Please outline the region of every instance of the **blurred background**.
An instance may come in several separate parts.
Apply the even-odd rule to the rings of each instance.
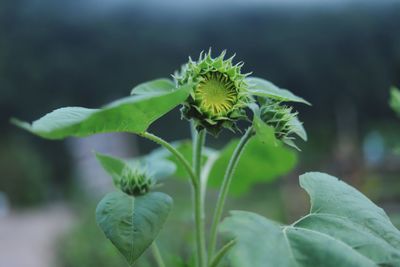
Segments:
[[[58,107],[67,106],[98,107],[117,98],[127,96],[134,84],[160,77],[167,77],[191,56],[195,59],[201,51],[212,47],[216,55],[224,49],[245,62],[244,69],[292,91],[312,103],[313,107],[295,106],[309,134],[309,142],[299,144],[302,151],[296,154],[296,167],[282,175],[253,185],[230,198],[229,206],[258,212],[285,224],[307,213],[309,209],[307,195],[298,187],[298,175],[311,170],[323,171],[339,177],[357,188],[386,210],[396,225],[400,227],[400,156],[393,151],[400,142],[400,120],[388,106],[389,86],[400,84],[400,0],[324,0],[248,0],[244,1],[124,0],[0,0],[0,267],[47,267],[126,266],[124,260],[106,240],[94,222],[95,203],[111,188],[111,180],[100,168],[92,155],[94,150],[119,156],[132,157],[146,153],[156,147],[151,143],[126,134],[98,135],[90,138],[47,141],[31,135],[9,124],[10,116],[31,121]],[[178,262],[191,260],[192,223],[187,182],[171,179],[164,188],[175,200],[174,215],[160,235],[160,244],[163,249],[179,251],[179,257],[168,259],[177,266],[189,266]],[[169,140],[188,138],[191,134],[186,122],[180,120],[179,110],[174,110],[153,125],[150,130]],[[220,149],[235,135],[224,133],[217,140],[209,136],[208,145]],[[137,266],[153,266],[151,256],[146,256]],[[210,205],[216,197],[216,190],[210,189]],[[167,238],[178,233],[181,238]]]

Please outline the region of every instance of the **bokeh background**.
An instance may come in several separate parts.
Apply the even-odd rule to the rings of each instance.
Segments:
[[[230,199],[229,206],[254,211],[284,223],[290,222],[308,212],[308,198],[298,187],[298,175],[311,170],[324,171],[339,177],[357,188],[385,209],[395,224],[400,225],[400,156],[393,151],[400,141],[400,120],[388,106],[389,86],[400,84],[400,0],[324,0],[248,0],[244,1],[124,0],[0,0],[0,266],[31,267],[47,267],[126,266],[122,258],[105,239],[94,222],[94,207],[104,192],[111,190],[110,178],[100,169],[93,156],[92,150],[128,157],[140,155],[154,149],[155,145],[126,134],[101,135],[82,139],[71,139],[56,142],[39,139],[9,124],[10,116],[31,121],[56,108],[63,106],[97,107],[128,94],[133,86],[141,82],[160,77],[167,77],[191,56],[196,58],[201,51],[212,48],[216,55],[224,49],[246,63],[244,69],[291,90],[311,102],[313,107],[295,106],[309,134],[309,142],[299,144],[302,150],[297,156],[297,166],[289,173],[272,181],[258,184],[245,193]],[[190,190],[186,182],[171,180],[164,187],[175,199],[174,219],[160,235],[161,248],[179,251],[178,260],[190,261],[191,221],[189,196]],[[174,110],[152,126],[151,130],[169,140],[189,138],[190,132],[186,122],[180,120],[179,110]],[[224,132],[219,139],[209,138],[208,145],[221,148],[233,135]],[[137,266],[153,266],[151,257],[147,257]],[[217,191],[210,190],[210,205]],[[168,238],[179,233],[181,238]]]

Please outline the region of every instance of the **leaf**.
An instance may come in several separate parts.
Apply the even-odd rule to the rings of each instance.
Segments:
[[[340,266],[352,267],[365,266],[400,266],[400,232],[393,226],[385,212],[357,190],[334,177],[321,173],[305,173],[300,178],[300,184],[311,197],[311,210],[309,214],[292,224],[284,226],[256,214],[242,211],[233,211],[230,217],[225,220],[221,226],[221,231],[236,238],[236,245],[232,248],[228,257],[232,267],[242,266],[263,267],[273,266],[275,267],[286,266],[290,267],[315,266],[333,267]]]
[[[392,109],[396,112],[399,117],[400,115],[400,91],[398,88],[394,87],[393,86],[390,90],[390,103],[389,103]]]
[[[297,157],[295,152],[287,148],[270,142],[265,142],[261,139],[257,138],[252,138],[246,146],[234,172],[230,189],[230,193],[236,196],[244,194],[250,190],[252,186],[262,182],[270,182],[276,180],[278,177],[286,174],[294,168],[297,162]],[[213,187],[219,187],[222,182],[226,168],[233,152],[239,141],[236,139],[230,142],[222,151],[212,167],[208,181],[209,185]]]
[[[164,159],[154,159],[151,157],[144,157],[136,159],[123,159],[103,154],[96,153],[96,157],[99,162],[103,168],[113,179],[114,183],[121,179],[122,176],[126,169],[129,168],[133,170],[136,168],[140,168],[146,170],[150,176],[154,178],[156,183],[169,177],[175,173],[176,167],[174,163],[168,160]]]
[[[132,266],[134,263],[154,241],[165,222],[172,207],[172,200],[168,195],[158,192],[151,192],[145,195],[134,197],[121,192],[113,192],[106,195],[99,203],[96,210],[96,221],[106,236],[114,245]]]
[[[247,82],[249,86],[249,90],[252,95],[276,99],[286,102],[300,102],[308,105],[312,105],[310,103],[302,98],[295,95],[288,90],[280,88],[268,81],[261,78],[254,77],[245,78]]]
[[[136,94],[134,95],[148,94],[169,93],[175,91],[176,89],[174,82],[172,80],[164,78],[162,78],[140,84],[134,87],[131,92],[131,95]]]
[[[71,107],[61,108],[54,111],[35,121],[31,124],[14,119],[11,121],[16,125],[35,134],[48,139],[60,139],[71,136],[82,137],[99,133],[118,132],[142,133],[156,120],[174,108],[188,97],[191,86],[184,86],[171,92],[163,93],[157,93],[145,95],[135,95],[118,100],[100,109],[91,109],[79,107]]]

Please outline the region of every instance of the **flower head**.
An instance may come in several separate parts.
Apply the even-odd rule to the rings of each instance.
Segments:
[[[189,120],[193,119],[197,129],[205,129],[216,136],[224,127],[233,130],[237,129],[236,125],[236,121],[242,118],[247,118],[244,110],[249,100],[245,78],[250,74],[242,74],[241,69],[244,63],[239,63],[234,66],[232,62],[233,58],[224,59],[226,52],[224,51],[217,58],[212,58],[210,50],[207,54],[201,53],[199,58],[196,62],[189,58],[189,62],[183,66],[179,73],[175,73],[174,77],[178,85],[193,84],[193,89],[188,99],[184,102],[181,111],[183,117]]]

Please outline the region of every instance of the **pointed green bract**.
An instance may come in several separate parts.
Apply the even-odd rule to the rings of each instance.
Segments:
[[[278,100],[285,102],[298,102],[306,104],[311,105],[310,103],[302,98],[295,95],[288,90],[282,89],[278,87],[272,83],[264,79],[255,77],[249,77],[245,79],[248,86],[248,91],[253,95],[263,97],[270,98]]]
[[[35,134],[48,139],[60,139],[71,136],[78,137],[82,137],[100,133],[119,132],[142,133],[156,120],[174,108],[186,99],[192,86],[186,85],[169,92],[135,95],[118,100],[100,109],[91,109],[79,107],[73,107],[61,108],[54,111],[35,121],[31,124],[14,119],[13,123]]]
[[[96,210],[96,221],[106,236],[114,245],[126,259],[132,267],[135,262],[154,241],[165,222],[172,207],[172,200],[168,195],[158,192],[151,192],[145,195],[136,197],[128,195],[122,192],[113,192],[106,195],[99,203]]]
[[[400,266],[400,232],[392,224],[384,211],[357,190],[334,177],[321,173],[306,173],[300,177],[300,184],[311,197],[311,213],[290,225],[281,225],[254,213],[241,211],[233,211],[229,217],[222,224],[221,231],[236,239],[236,244],[229,253],[230,266],[235,267],[249,266],[256,267],[282,266],[293,267],[324,266],[329,267],[344,266],[348,267],[369,266]]]

